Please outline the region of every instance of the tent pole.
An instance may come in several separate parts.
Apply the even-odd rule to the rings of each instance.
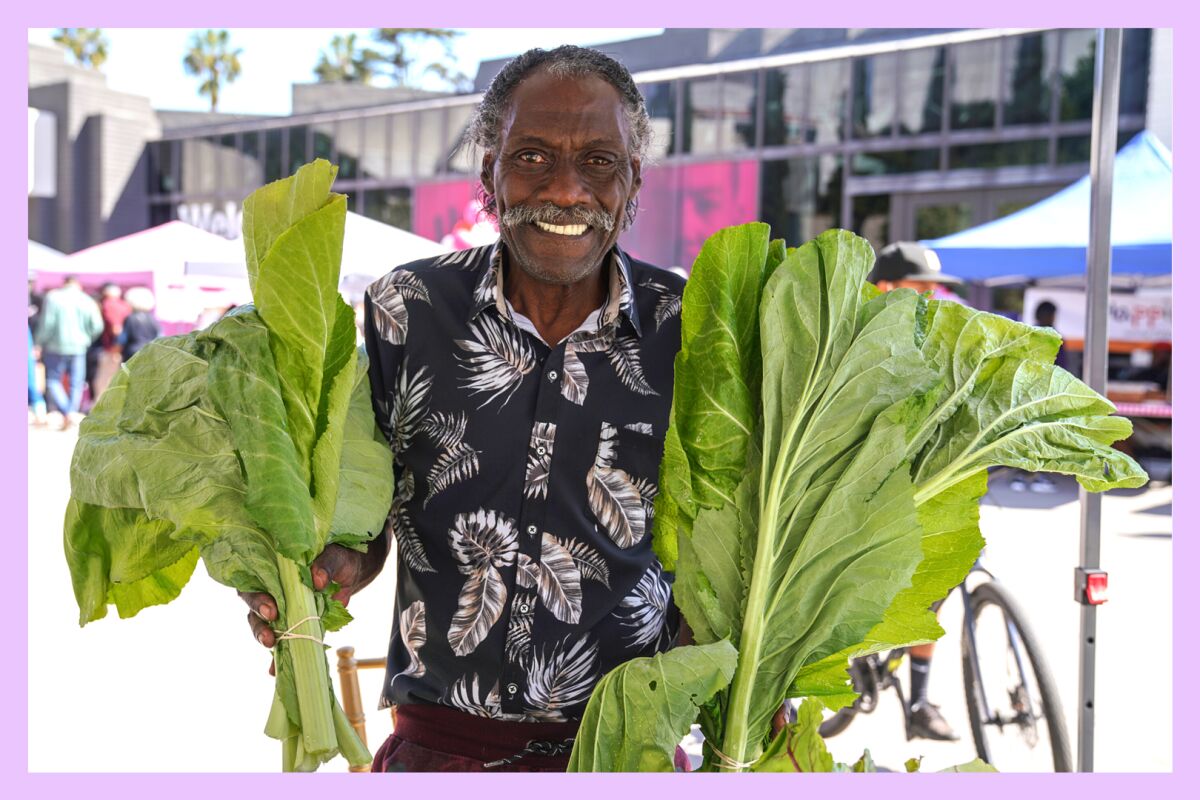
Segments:
[[[1100,394],[1107,394],[1109,293],[1111,269],[1111,223],[1114,158],[1116,148],[1122,30],[1118,28],[1099,29],[1096,50],[1090,168],[1091,176],[1090,229],[1087,256],[1086,320],[1083,377],[1085,382]],[[1076,599],[1081,603],[1080,622],[1078,769],[1083,772],[1094,772],[1095,676],[1097,606],[1087,603],[1076,576]],[[1083,575],[1082,571],[1099,569],[1101,534],[1101,495],[1087,492],[1080,486],[1081,513],[1080,568],[1076,575]]]

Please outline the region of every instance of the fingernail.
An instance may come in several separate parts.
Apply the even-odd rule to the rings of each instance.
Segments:
[[[328,573],[323,569],[317,569],[315,577],[316,581],[322,584],[326,584],[328,580]]]
[[[269,606],[265,604],[261,604],[258,609],[258,613],[261,618],[268,621],[268,616],[270,612]]]
[[[268,646],[267,641],[266,632],[260,632],[257,637],[258,641],[264,646]]]

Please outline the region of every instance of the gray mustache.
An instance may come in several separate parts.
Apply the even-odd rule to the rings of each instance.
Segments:
[[[540,206],[520,205],[507,208],[501,216],[501,223],[507,227],[514,227],[521,224],[541,223],[555,225],[565,225],[580,224],[610,232],[615,228],[615,216],[609,213],[576,206],[567,208],[559,207],[553,204],[545,204]]]

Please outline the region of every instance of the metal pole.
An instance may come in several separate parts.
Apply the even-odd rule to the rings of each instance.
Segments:
[[[1105,394],[1107,386],[1109,291],[1111,267],[1111,222],[1114,156],[1116,148],[1120,58],[1122,31],[1116,28],[1098,31],[1095,66],[1090,175],[1091,186],[1090,229],[1087,258],[1086,326],[1083,373],[1083,380],[1099,393]],[[1081,599],[1077,589],[1076,598],[1081,601],[1078,751],[1078,769],[1083,772],[1093,772],[1095,708],[1096,607]],[[1101,525],[1101,495],[1087,492],[1080,487],[1081,508],[1080,568],[1099,569]]]

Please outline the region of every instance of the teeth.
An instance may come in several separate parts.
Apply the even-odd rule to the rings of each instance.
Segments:
[[[552,225],[541,222],[534,223],[541,229],[545,231],[561,235],[575,236],[582,235],[586,230],[588,226],[580,224],[563,226]]]

